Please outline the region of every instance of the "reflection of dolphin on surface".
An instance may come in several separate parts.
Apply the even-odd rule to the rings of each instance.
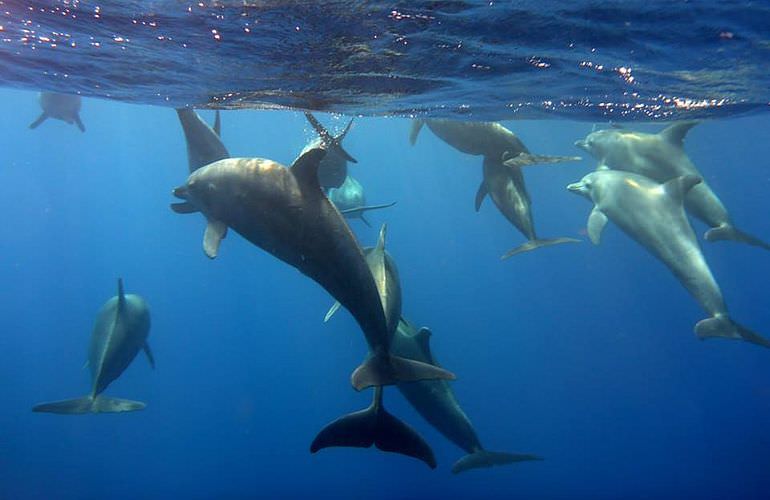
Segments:
[[[176,110],[185,135],[188,157],[188,164],[190,173],[213,162],[231,157],[221,140],[221,122],[219,110],[216,110],[214,128],[210,127],[192,108],[181,108]]]
[[[318,171],[320,186],[325,189],[340,187],[344,182],[347,176],[347,162],[358,163],[355,159],[343,149],[342,142],[352,126],[353,120],[351,119],[343,131],[336,136],[332,136],[311,113],[306,113],[306,117],[316,131],[320,136],[308,144],[302,151],[299,156],[312,149],[318,148],[322,146],[327,150],[327,154],[322,161]]]
[[[542,460],[538,456],[530,454],[509,453],[488,451],[483,448],[472,424],[458,402],[450,384],[442,380],[399,383],[398,388],[410,403],[425,419],[432,426],[447,438],[469,454],[453,464],[452,471],[458,473],[472,469],[532,460]],[[394,338],[392,348],[393,353],[406,358],[425,362],[438,366],[431,352],[429,342],[431,334],[427,328],[422,328],[418,331],[405,320],[401,320]]]
[[[87,396],[79,398],[39,404],[33,407],[33,411],[66,414],[126,412],[145,409],[145,404],[141,402],[107,397],[100,395],[131,363],[140,349],[144,350],[153,369],[154,360],[147,342],[150,325],[149,309],[145,301],[138,295],[124,293],[122,280],[118,279],[118,295],[110,299],[100,310],[92,333],[87,364],[90,369],[93,383],[91,393]]]
[[[388,208],[394,206],[395,202],[387,204],[375,205],[366,205],[366,201],[363,186],[349,174],[342,185],[338,188],[330,188],[327,193],[329,199],[346,218],[357,218],[364,222],[367,226],[371,226],[363,214],[367,211]]]
[[[35,129],[47,119],[52,118],[62,120],[69,124],[76,124],[81,131],[85,133],[85,128],[80,118],[79,114],[81,107],[81,97],[78,95],[72,95],[49,92],[41,92],[38,97],[38,101],[43,111],[35,121],[29,125],[29,129]]]
[[[217,161],[193,172],[185,184],[174,190],[174,194],[186,202],[171,205],[175,211],[185,213],[199,210],[207,217],[208,223],[204,238],[204,251],[211,258],[216,257],[220,242],[229,226],[257,246],[296,268],[319,284],[348,309],[360,326],[370,347],[370,357],[352,373],[351,383],[358,390],[373,386],[389,385],[401,381],[431,378],[454,378],[451,373],[433,366],[393,356],[389,353],[391,338],[376,283],[356,240],[343,218],[323,193],[318,180],[318,169],[325,152],[322,148],[304,152],[289,169],[271,160],[256,158],[233,158]],[[365,429],[345,429],[351,439],[357,439]],[[401,444],[394,438],[386,443],[398,451]]]
[[[541,239],[536,236],[531,208],[531,200],[526,188],[521,167],[538,164],[549,164],[580,160],[579,157],[532,155],[520,139],[512,132],[498,123],[490,122],[466,122],[442,119],[413,120],[409,143],[414,144],[423,125],[427,125],[434,134],[456,149],[466,154],[483,156],[483,178],[476,195],[475,206],[478,211],[484,198],[488,194],[502,214],[529,240],[525,243],[507,253],[501,258],[507,258],[520,253],[548,246],[580,241],[572,238],[563,238]]]
[[[583,140],[576,141],[574,145],[588,152],[598,160],[601,165],[617,170],[629,171],[663,183],[680,176],[702,176],[685,152],[683,141],[690,129],[699,123],[696,121],[676,122],[656,134],[637,132],[620,128],[598,130],[590,134]],[[726,209],[721,201],[706,182],[702,182],[688,191],[684,203],[687,210],[711,227],[704,236],[707,241],[732,240],[749,244],[770,250],[770,245],[754,237],[735,228]]]
[[[579,182],[568,185],[568,189],[593,201],[595,206],[589,217],[587,226],[589,237],[595,244],[599,243],[602,230],[609,219],[666,265],[681,283],[711,317],[696,323],[695,332],[700,338],[721,337],[744,340],[770,348],[770,342],[758,334],[736,323],[730,318],[720,290],[702,254],[696,238],[683,209],[683,201],[688,191],[700,182],[700,178],[693,176],[681,176],[660,184],[642,175],[609,169],[601,169],[587,175]]]
[[[422,460],[432,468],[436,466],[435,458],[430,447],[414,429],[389,414],[382,404],[382,387],[376,387],[373,401],[367,409],[344,416],[327,425],[318,435],[310,446],[312,454],[324,448],[334,446],[369,447],[373,444],[385,451],[393,451]],[[377,286],[390,335],[393,335],[399,323],[402,304],[400,282],[396,263],[385,249],[386,226],[382,225],[376,247],[364,248],[367,263]],[[335,303],[327,314],[325,321],[329,319],[339,307],[339,303]],[[400,443],[397,447],[393,447],[392,441]]]

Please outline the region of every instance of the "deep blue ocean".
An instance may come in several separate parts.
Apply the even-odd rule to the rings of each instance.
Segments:
[[[576,76],[552,61],[545,79],[514,66],[464,85],[434,87],[403,73],[424,71],[425,81],[457,81],[467,62],[496,44],[503,32],[484,32],[495,16],[479,17],[475,2],[414,2],[415,6],[466,30],[475,51],[441,76],[437,64],[378,66],[369,80],[334,88],[328,78],[297,88],[311,72],[272,72],[264,81],[292,91],[276,97],[261,82],[255,98],[218,104],[231,108],[289,106],[374,115],[420,112],[424,116],[464,115],[477,119],[536,117],[544,119],[503,121],[534,154],[583,156],[580,162],[524,167],[539,236],[581,238],[580,244],[553,246],[500,261],[500,256],[526,240],[487,200],[476,214],[473,201],[481,178],[481,158],[460,153],[424,129],[414,147],[409,145],[409,117],[357,116],[343,146],[359,161],[348,170],[364,186],[368,204],[398,203],[349,224],[363,247],[375,245],[380,225],[388,223],[388,249],[400,267],[404,317],[432,330],[431,349],[439,362],[458,376],[452,387],[486,449],[537,454],[542,459],[452,475],[450,466],[466,453],[429,426],[393,386],[384,389],[388,411],[414,427],[432,447],[439,465],[434,471],[415,459],[374,449],[334,448],[309,453],[310,442],[327,422],[371,403],[371,391],[354,392],[348,379],[368,350],[358,325],[344,309],[326,324],[322,318],[335,300],[311,279],[230,231],[214,261],[201,252],[204,218],[172,212],[173,190],[188,178],[186,145],[173,105],[216,106],[230,76],[238,93],[247,77],[230,64],[238,54],[193,46],[206,64],[186,66],[174,53],[165,68],[161,49],[143,45],[129,74],[119,72],[132,61],[119,53],[71,55],[18,40],[26,3],[0,1],[1,68],[0,211],[4,219],[0,250],[0,499],[419,498],[769,498],[770,486],[770,351],[749,343],[722,339],[698,341],[692,327],[706,315],[664,266],[610,221],[599,246],[585,236],[591,204],[565,189],[597,166],[595,160],[572,144],[612,118],[632,130],[657,133],[669,123],[648,118],[703,117],[687,136],[684,148],[742,229],[770,241],[770,117],[768,113],[766,5],[721,2],[691,34],[682,30],[693,18],[670,15],[668,32],[651,21],[656,2],[649,2],[644,24],[626,38],[611,28],[631,7],[582,5],[578,30],[556,37],[593,40],[587,23],[593,16],[604,30],[599,47],[643,45],[645,33],[652,38],[640,96],[631,96],[616,72],[550,92],[548,84]],[[117,414],[55,415],[30,411],[36,403],[86,395],[90,387],[89,371],[83,368],[96,312],[117,291],[117,279],[149,302],[152,320],[149,338],[157,366],[153,371],[142,352],[104,394],[147,402],[145,411]],[[702,241],[706,225],[691,221],[734,320],[770,337],[770,309],[767,302],[770,252],[746,244]],[[222,112],[222,139],[233,157],[264,157],[289,165],[316,135],[299,110],[231,109]],[[60,71],[66,67],[74,90],[84,95],[81,116],[87,132],[53,118],[31,131],[28,126],[40,113],[36,90],[64,90]],[[712,86],[678,74],[680,102],[652,103],[679,60],[690,71],[707,62],[690,56],[708,49],[723,56],[710,68],[722,78]],[[542,94],[578,103],[583,92],[624,104],[614,109],[591,101],[559,106],[541,105]],[[184,27],[162,16],[163,2],[129,2],[127,8],[150,11],[138,24],[156,15],[181,33]],[[435,25],[418,16],[404,30],[423,42],[436,34]],[[86,38],[89,26],[114,39],[116,28],[82,19],[71,28]],[[361,9],[409,11],[409,2],[361,2]],[[208,88],[199,75],[220,58],[226,68]],[[343,129],[348,117],[320,112],[316,116],[332,131]],[[498,85],[515,73],[532,79],[514,92]],[[524,2],[506,15],[542,16],[542,8]],[[499,102],[537,102],[518,115],[509,108],[496,113]],[[33,18],[42,6],[78,8],[78,2],[34,2]],[[704,36],[704,46],[678,46],[674,32],[689,40]],[[473,100],[474,90],[501,89],[492,99]],[[273,56],[291,70],[292,46]],[[682,56],[675,60],[660,55],[667,43]],[[327,66],[313,51],[297,56]],[[639,114],[625,113],[637,100],[645,104]],[[547,37],[532,43],[547,54]],[[337,69],[363,74],[360,64]],[[212,124],[214,111],[201,110],[200,115]],[[246,16],[265,16],[255,4]],[[610,65],[625,67],[616,52]],[[742,45],[727,49],[717,44],[732,41]],[[376,86],[396,78],[396,88]],[[327,2],[341,13],[345,2]]]

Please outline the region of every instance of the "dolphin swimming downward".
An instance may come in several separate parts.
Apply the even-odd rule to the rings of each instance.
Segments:
[[[221,124],[220,111],[216,110],[214,127],[210,127],[192,108],[181,108],[176,111],[185,136],[188,158],[188,167],[190,173],[213,162],[230,157],[228,150],[221,141]]]
[[[592,200],[595,206],[589,217],[587,227],[589,237],[594,244],[599,244],[602,230],[609,219],[666,265],[680,282],[710,316],[696,323],[695,331],[699,338],[721,337],[748,341],[766,347],[770,347],[770,341],[737,323],[730,318],[720,290],[703,256],[694,233],[684,212],[683,201],[688,192],[702,180],[695,176],[681,176],[660,184],[644,176],[618,170],[600,169],[585,176],[581,181],[567,186],[568,190]]]

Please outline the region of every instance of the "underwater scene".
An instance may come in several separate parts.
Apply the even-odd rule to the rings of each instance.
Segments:
[[[0,100],[5,111],[0,142],[0,211],[6,218],[0,253],[0,401],[0,499],[259,498],[715,498],[768,498],[770,490],[770,316],[765,293],[770,258],[770,6],[747,2],[347,2],[4,1],[0,1]]]

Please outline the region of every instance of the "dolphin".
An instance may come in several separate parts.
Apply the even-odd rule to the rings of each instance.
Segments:
[[[216,110],[214,127],[209,127],[192,108],[181,108],[176,110],[185,135],[188,157],[188,165],[190,173],[210,163],[231,157],[221,140],[221,122],[219,110]]]
[[[592,132],[583,140],[576,141],[574,145],[588,152],[598,160],[600,164],[613,169],[627,171],[646,176],[658,182],[663,183],[679,176],[702,176],[684,150],[684,140],[687,134],[699,122],[695,121],[676,122],[655,134],[643,133],[620,128],[604,129]],[[751,235],[741,231],[734,226],[724,205],[707,183],[703,181],[688,192],[685,198],[685,206],[688,211],[711,228],[704,234],[707,241],[732,240],[770,250],[770,245]]]
[[[185,184],[174,190],[174,195],[185,202],[172,204],[172,209],[180,213],[202,212],[208,221],[204,237],[204,253],[214,259],[229,227],[252,243],[295,268],[315,281],[348,309],[361,327],[371,350],[369,358],[352,373],[351,384],[358,390],[373,386],[394,384],[399,381],[433,378],[455,378],[450,372],[429,365],[391,356],[389,350],[391,339],[375,282],[358,243],[341,215],[324,194],[318,181],[318,169],[326,151],[321,147],[304,152],[289,168],[271,160],[259,158],[229,158],[215,162],[193,172]]]
[[[661,184],[641,175],[618,170],[600,169],[583,177],[582,181],[568,185],[568,190],[592,200],[595,205],[589,217],[587,227],[589,237],[594,244],[599,244],[602,230],[609,219],[666,265],[685,288],[711,317],[697,322],[695,332],[700,339],[715,337],[740,339],[770,348],[770,342],[758,334],[735,322],[730,318],[720,290],[704,258],[694,233],[684,212],[683,204],[686,194],[702,181],[699,177],[689,175],[677,177]]]
[[[343,131],[336,136],[332,136],[311,113],[306,113],[307,119],[319,135],[319,137],[312,141],[302,150],[301,154],[324,145],[327,150],[327,154],[321,162],[319,169],[319,180],[321,187],[325,189],[332,188],[339,188],[344,182],[347,176],[347,162],[357,163],[357,160],[344,150],[342,146],[342,142],[352,126],[353,120],[351,119]]]
[[[310,450],[312,454],[324,448],[334,446],[369,447],[373,444],[384,451],[396,452],[422,460],[431,468],[436,468],[436,462],[431,448],[416,431],[387,412],[382,402],[382,387],[376,387],[371,405],[367,409],[344,416],[327,425],[312,442]],[[385,249],[386,225],[382,225],[376,246],[364,249],[367,264],[375,281],[385,315],[389,334],[394,335],[401,316],[402,302],[399,273],[394,260]],[[338,301],[327,314],[325,321],[340,307]],[[398,446],[392,446],[392,436],[398,436]],[[356,432],[349,431],[356,428]]]
[[[149,307],[142,297],[132,294],[125,295],[122,279],[118,279],[118,294],[106,302],[99,312],[92,333],[87,364],[90,368],[92,380],[92,389],[89,395],[79,398],[38,404],[33,407],[31,411],[64,414],[102,413],[112,413],[142,410],[146,405],[142,402],[108,397],[100,395],[114,380],[118,378],[131,363],[141,348],[144,351],[152,368],[156,366],[147,339],[150,327],[150,318]]]
[[[367,226],[371,227],[368,221],[364,216],[365,212],[373,210],[392,207],[395,203],[376,205],[366,205],[366,200],[363,187],[358,181],[348,174],[340,187],[328,189],[327,194],[329,199],[346,218],[357,218],[364,222]]]
[[[415,144],[422,127],[426,125],[439,138],[456,149],[467,154],[477,156],[485,156],[499,161],[506,152],[513,155],[523,152],[529,153],[522,141],[510,130],[496,122],[472,122],[444,119],[431,119],[425,120],[419,119],[413,121],[409,139],[411,145]]]
[[[453,464],[452,473],[458,473],[472,469],[532,460],[543,460],[536,455],[487,451],[483,447],[470,420],[459,404],[450,384],[442,380],[399,383],[397,387],[404,396],[429,424],[468,454]],[[407,320],[402,318],[395,334],[391,352],[403,357],[428,363],[439,366],[431,352],[429,343],[432,332],[426,328],[416,329]]]
[[[79,114],[81,107],[81,97],[77,95],[72,95],[49,92],[39,92],[38,101],[43,111],[37,119],[29,125],[29,129],[35,129],[47,119],[52,118],[58,119],[64,121],[69,124],[76,124],[81,131],[85,133],[85,128],[80,118]]]

